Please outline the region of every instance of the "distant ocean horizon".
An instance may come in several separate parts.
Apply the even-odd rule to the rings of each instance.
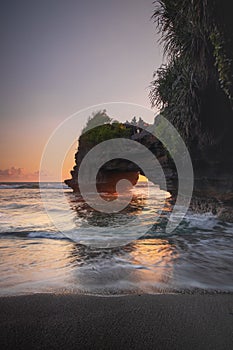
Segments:
[[[37,188],[45,186],[46,188],[51,187],[61,188],[61,186],[65,188],[69,188],[68,187],[64,182],[52,181],[10,181],[0,181],[0,189],[13,188]]]

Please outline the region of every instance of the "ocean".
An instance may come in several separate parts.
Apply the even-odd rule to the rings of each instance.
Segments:
[[[0,183],[0,295],[15,295],[39,293],[70,293],[104,295],[147,294],[183,292],[233,292],[233,224],[219,220],[212,213],[197,214],[189,212],[173,233],[167,234],[165,230],[166,224],[172,209],[168,196],[164,207],[164,192],[152,184],[138,183],[134,190],[132,203],[119,216],[96,214],[85,205],[78,195],[73,193],[66,185],[58,183],[43,183],[40,188],[39,183]],[[120,237],[124,237],[125,223],[132,219],[131,229],[133,239],[124,245],[109,247],[96,247],[90,244],[92,232],[98,232],[96,227],[103,227],[107,233],[114,227]],[[54,214],[64,226],[72,224],[72,234],[67,234],[58,230],[45,210],[41,194],[46,194],[53,206]],[[66,214],[62,213],[59,206],[60,197],[56,194],[63,188],[68,205]],[[84,234],[74,239],[75,227]],[[91,220],[92,231],[83,230]],[[101,239],[108,240],[110,236],[105,234]],[[151,193],[148,199],[148,185]],[[136,225],[132,223],[136,217]]]

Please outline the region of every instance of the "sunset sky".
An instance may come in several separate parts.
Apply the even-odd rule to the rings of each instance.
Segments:
[[[37,181],[41,156],[45,145],[53,130],[70,115],[81,109],[94,105],[112,101],[121,101],[134,103],[150,107],[148,92],[153,73],[162,63],[162,49],[157,42],[156,27],[150,19],[153,11],[152,0],[100,0],[96,1],[62,0],[30,0],[12,1],[2,2],[0,15],[1,37],[1,77],[0,112],[1,118],[0,141],[0,181]],[[65,163],[64,177],[68,177],[73,164],[74,152],[78,145],[74,144]],[[79,130],[83,128],[83,122],[80,121]]]

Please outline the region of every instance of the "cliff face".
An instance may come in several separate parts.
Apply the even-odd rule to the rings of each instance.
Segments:
[[[191,205],[192,209],[199,212],[210,211],[222,218],[233,222],[233,146],[229,147],[230,141],[228,137],[226,145],[216,149],[216,145],[209,144],[202,151],[197,148],[190,152],[193,163],[194,173],[194,190]],[[112,193],[116,192],[116,185],[119,180],[126,179],[130,181],[134,187],[140,174],[144,175],[143,171],[135,164],[125,159],[117,158],[106,163],[100,169],[97,175],[96,182],[98,192],[107,192]],[[130,126],[128,138],[138,142],[147,147],[156,157],[162,166],[166,180],[166,188],[171,194],[175,200],[178,187],[178,182],[176,169],[175,165],[169,156],[166,150],[157,138],[145,131],[137,127]],[[80,136],[78,150],[75,156],[75,165],[71,173],[71,179],[65,180],[65,183],[76,192],[79,192],[78,173],[80,165],[83,159],[94,145],[89,143],[87,138],[82,135]],[[163,189],[162,182],[161,184],[159,178],[157,184]]]
[[[165,118],[169,120],[179,132],[189,149],[193,164],[195,179],[194,198],[202,198],[206,202],[211,198],[217,203],[216,208],[222,204],[222,208],[230,207],[233,200],[233,139],[232,135],[233,127],[233,24],[229,1],[170,1],[162,0],[155,3],[153,18],[161,35],[164,46],[164,54],[168,56],[167,64],[163,65],[154,73],[150,95],[152,107],[157,106]]]
[[[109,161],[101,167],[97,175],[96,182],[97,190],[100,192],[109,192],[111,193],[116,192],[116,185],[119,180],[126,179],[130,181],[133,186],[136,185],[139,175],[139,174],[144,175],[143,170],[136,164],[126,159],[117,158]],[[172,161],[169,157],[166,151],[160,142],[153,135],[138,127],[128,126],[129,132],[128,138],[137,141],[143,145],[153,153],[155,154],[164,171],[168,190],[175,195],[177,186],[177,182],[176,169]],[[93,145],[90,145],[85,137],[81,135],[79,139],[79,144],[77,153],[75,155],[75,165],[71,173],[72,178],[64,181],[64,182],[76,192],[79,192],[78,176],[79,168],[82,161],[86,154],[89,152]],[[158,178],[158,185],[163,185]]]

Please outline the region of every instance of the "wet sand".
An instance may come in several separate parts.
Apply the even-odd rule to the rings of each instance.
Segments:
[[[191,349],[212,349],[233,349],[233,295],[226,294],[180,295],[136,295],[120,297],[103,297],[72,295],[37,294],[29,296],[5,297],[0,298],[0,348],[5,350],[10,349],[116,349],[170,349],[174,350]]]

